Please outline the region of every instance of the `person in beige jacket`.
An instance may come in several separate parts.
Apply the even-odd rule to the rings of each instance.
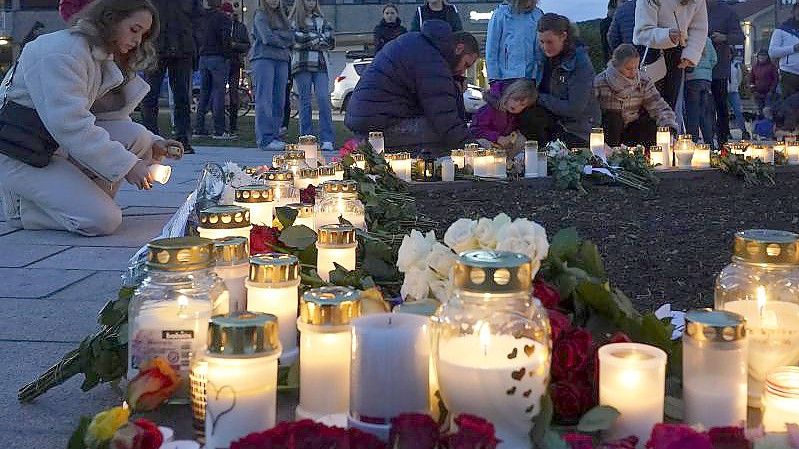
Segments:
[[[683,80],[683,71],[687,68],[696,66],[700,61],[708,34],[708,18],[706,0],[636,0],[633,44],[649,47],[650,50],[662,50],[667,70],[661,90],[662,95],[672,109],[676,106],[680,84]]]
[[[149,90],[149,86],[135,73],[153,60],[155,53],[152,42],[158,31],[157,12],[148,0],[96,0],[83,11],[75,27],[41,36],[26,46],[16,66],[3,83],[5,101],[36,110],[42,122],[59,146],[45,167],[38,168],[6,155],[0,146],[0,191],[8,224],[27,229],[46,229],[65,230],[88,236],[112,234],[122,222],[122,212],[113,198],[123,179],[141,189],[151,189],[152,178],[147,166],[167,155],[167,146],[181,147],[180,143],[155,136],[143,126],[132,121],[130,115]]]

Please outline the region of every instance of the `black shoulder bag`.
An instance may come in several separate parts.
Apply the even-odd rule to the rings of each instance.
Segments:
[[[18,60],[12,69],[12,73],[6,84],[6,94],[0,112],[0,153],[29,165],[40,168],[48,165],[52,156],[59,146],[56,141],[46,128],[36,110],[8,100],[8,91],[10,87],[18,65]]]

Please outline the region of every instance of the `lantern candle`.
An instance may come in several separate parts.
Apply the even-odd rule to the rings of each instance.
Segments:
[[[319,156],[319,152],[318,139],[312,135],[299,136],[297,147],[297,149],[303,153],[305,160],[309,167],[315,168],[318,164],[317,163]]]
[[[493,155],[490,155],[486,149],[480,149],[476,151],[475,150],[473,160],[474,176],[481,177],[490,177],[493,173]]]
[[[609,440],[621,438],[631,435],[638,436],[640,448],[649,439],[653,426],[663,420],[665,389],[666,354],[658,348],[642,344],[630,343],[618,343],[601,346],[598,352],[600,368],[599,375],[599,401],[601,405],[608,405],[617,409],[621,414],[614,425],[605,436]]]
[[[236,188],[235,195],[234,205],[248,209],[250,213],[250,222],[254,224],[265,226],[271,226],[273,221],[274,200],[273,191],[273,187],[264,185],[253,185]]]
[[[663,170],[668,167],[666,166],[665,153],[660,145],[650,146],[650,164],[657,170]]]
[[[273,168],[277,169],[281,169],[285,163],[284,155],[279,153],[274,155],[273,154],[272,164]]]
[[[199,226],[197,227],[200,237],[211,239],[218,239],[231,236],[240,236],[249,239],[251,227],[250,220],[250,211],[246,208],[233,205],[227,205],[225,206],[215,206],[202,210],[199,215]]]
[[[405,181],[411,181],[412,161],[410,153],[404,152],[400,153],[384,154],[385,159],[386,159],[397,177]]]
[[[377,131],[375,132],[369,132],[368,139],[369,143],[377,154],[380,154],[384,152],[385,146],[384,137],[382,132]]]
[[[336,167],[333,165],[326,165],[318,167],[318,181],[313,185],[317,185],[327,181],[337,180],[336,173]],[[343,174],[343,167],[342,172]]]
[[[692,426],[698,424],[706,428],[733,426],[739,426],[747,420],[747,344],[744,317],[730,312],[705,309],[689,311],[686,316],[686,326],[683,338],[683,397],[685,405],[684,421]]]
[[[604,158],[607,156],[605,150],[605,137],[603,128],[592,128],[589,138],[589,144],[591,153],[597,156]]]
[[[304,189],[311,185],[317,185],[319,182],[319,173],[317,168],[303,168],[298,171],[298,175],[295,179],[295,186],[299,189]]]
[[[442,181],[446,182],[450,182],[454,181],[455,169],[454,163],[451,157],[445,157],[441,159]]]
[[[293,203],[286,206],[286,207],[296,211],[297,215],[293,223],[293,226],[305,226],[313,230],[314,228],[314,205],[305,203]]]
[[[353,320],[349,427],[372,433],[385,440],[388,436],[391,419],[402,413],[429,413],[429,362],[430,358],[428,328],[429,318],[420,316],[401,313],[383,313],[369,315]]]
[[[149,173],[153,180],[162,184],[166,184],[169,180],[171,176],[172,169],[169,165],[155,164],[149,165],[148,169]]]
[[[680,135],[677,141],[675,151],[674,151],[677,162],[677,166],[682,169],[691,168],[691,163],[694,153],[694,143],[691,135]]]
[[[766,145],[756,144],[752,144],[747,148],[746,152],[746,156],[753,159],[760,159],[764,163],[773,163],[774,159],[774,152],[773,148]]]
[[[318,420],[327,415],[341,415],[345,420],[349,410],[350,386],[350,364],[352,344],[351,321],[361,315],[361,305],[359,293],[349,288],[336,286],[314,289],[304,293],[300,308],[300,317],[297,323],[300,333],[300,398],[295,414],[296,419],[313,419]]]
[[[691,168],[710,168],[710,146],[706,144],[700,144],[695,146],[695,147],[691,161]]]
[[[766,432],[787,432],[786,424],[794,424],[799,423],[799,367],[780,367],[771,372],[767,377],[764,404],[763,425]]]
[[[365,209],[363,204],[358,198],[358,182],[350,180],[343,181],[329,181],[321,185],[322,195],[317,198],[314,207],[314,229],[317,229],[326,224],[338,224],[340,216],[358,229],[366,229],[365,216]]]
[[[774,143],[773,148],[775,153],[779,153],[785,158],[787,158],[786,144],[787,143],[783,141],[779,141]]]
[[[538,176],[538,142],[533,140],[529,140],[525,142],[524,152],[525,174],[525,178],[534,178]]]
[[[204,359],[207,363],[205,436],[207,448],[227,448],[232,443],[249,434],[273,427],[276,423],[277,405],[277,360],[281,352],[278,334],[278,323],[275,315],[247,312],[236,312],[228,315],[218,315],[212,318],[208,327],[208,346]]]
[[[463,170],[465,166],[465,151],[462,149],[456,149],[451,151],[451,157],[454,164],[458,169]]]
[[[317,250],[317,272],[321,279],[327,282],[330,280],[329,272],[335,270],[335,263],[349,271],[354,270],[356,266],[356,249],[357,245],[355,229],[353,226],[341,224],[327,224],[318,228],[318,239],[316,244]]]
[[[229,294],[228,303],[214,309],[215,313],[221,314],[246,310],[246,295],[245,282],[248,276],[249,268],[249,253],[248,240],[242,237],[227,237],[214,241],[215,266],[214,271],[225,283]]]
[[[669,168],[673,166],[672,145],[672,137],[670,128],[666,127],[658,127],[656,134],[656,144],[662,148],[664,161],[664,168]]]
[[[283,207],[287,204],[299,202],[300,198],[299,191],[294,184],[294,176],[292,172],[287,170],[268,171],[265,176],[265,184],[273,188],[273,202],[274,208]]]
[[[344,178],[344,165],[340,161],[334,163],[333,166],[335,170],[335,174],[332,180],[343,180]]]
[[[250,258],[250,269],[249,276],[246,282],[247,292],[247,309],[252,312],[260,312],[274,314],[278,318],[279,336],[283,352],[280,358],[280,365],[292,365],[298,356],[296,319],[299,302],[298,287],[300,283],[299,264],[297,256],[275,253],[268,253],[254,256]]]

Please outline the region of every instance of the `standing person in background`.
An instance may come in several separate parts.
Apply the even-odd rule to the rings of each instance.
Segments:
[[[398,16],[398,9],[394,4],[389,3],[383,6],[383,16],[380,23],[374,29],[373,33],[375,50],[375,54],[380,51],[385,44],[399,36],[407,32],[407,29],[401,25],[401,20]]]
[[[255,12],[252,35],[253,43],[250,59],[255,87],[255,128],[256,142],[261,150],[282,151],[286,144],[280,139],[280,127],[283,122],[283,118],[286,90],[294,33],[286,16],[281,0],[260,0],[259,7]]]
[[[538,63],[541,57],[541,53],[536,34],[538,23],[543,13],[537,6],[537,0],[509,0],[509,2],[499,5],[492,14],[488,27],[486,38],[486,67],[489,81],[540,78]]]
[[[201,75],[201,93],[197,109],[195,127],[195,135],[199,137],[207,136],[205,124],[205,117],[210,106],[212,113],[214,125],[213,139],[228,140],[234,138],[226,131],[225,108],[225,89],[230,68],[229,57],[231,46],[232,20],[221,10],[221,0],[206,0],[210,10],[205,14],[202,32],[200,37],[199,62],[199,67]]]
[[[756,62],[751,71],[750,86],[758,107],[758,114],[762,114],[765,106],[772,103],[776,94],[776,88],[779,81],[779,72],[775,64],[770,60],[768,51],[764,50],[760,50],[757,55]]]
[[[713,70],[717,62],[717,56],[711,38],[706,38],[707,42],[698,65],[691,71],[686,73],[685,101],[686,115],[686,130],[693,138],[694,142],[699,142],[699,132],[701,128],[702,142],[716,148],[714,142],[714,121],[715,116],[712,87],[711,88]]]
[[[313,135],[312,110],[312,94],[315,93],[318,109],[321,145],[321,150],[333,150],[335,139],[329,93],[329,79],[328,74],[329,52],[336,45],[332,26],[324,17],[316,0],[295,0],[290,20],[291,25],[295,33],[295,41],[293,46],[291,62],[291,72],[298,87],[300,99],[300,135]]]
[[[718,60],[712,75],[712,88],[716,114],[716,135],[719,145],[727,143],[729,135],[729,124],[728,93],[727,89],[731,65],[731,46],[742,45],[744,41],[744,36],[738,16],[730,6],[717,0],[707,0],[708,32],[713,44]]]
[[[769,49],[769,56],[773,59],[779,59],[779,65],[781,78],[782,98],[786,99],[795,93],[799,92],[799,3],[794,3],[792,10],[792,17],[777,28],[772,34]]]
[[[750,134],[746,128],[746,123],[742,111],[741,97],[739,91],[743,76],[742,63],[740,57],[736,56],[731,62],[731,66],[730,77],[728,83],[728,102],[733,111],[735,121],[737,128],[741,130],[742,135],[741,139],[746,140],[751,140]]]
[[[636,0],[626,0],[618,4],[613,15],[606,37],[608,44],[609,50],[611,54],[618,46],[624,43],[633,44],[633,34],[635,23]]]
[[[610,46],[608,35],[617,7],[625,1],[609,0],[607,8],[607,16],[600,21],[600,36],[603,55],[603,61],[610,61],[613,50]]]
[[[230,54],[229,56],[230,66],[228,77],[228,94],[229,98],[228,113],[229,123],[228,130],[232,138],[238,138],[237,134],[238,130],[238,112],[241,102],[239,87],[241,74],[243,67],[243,56],[249,52],[251,46],[247,28],[239,19],[231,3],[225,2],[222,6],[222,10],[229,16],[232,22]]]
[[[60,0],[58,10],[59,8],[59,13],[66,24],[71,24],[74,16],[79,12],[87,5],[94,0]]]
[[[675,112],[680,88],[683,81],[684,69],[696,66],[699,62],[708,34],[708,22],[706,2],[702,0],[636,0],[635,17],[635,25],[633,39],[634,44],[663,50],[667,71],[659,92]]]
[[[424,5],[417,7],[411,26],[411,31],[421,31],[424,22],[432,19],[445,21],[449,24],[453,32],[461,31],[463,28],[462,22],[457,9],[455,6],[442,0],[426,0]]]

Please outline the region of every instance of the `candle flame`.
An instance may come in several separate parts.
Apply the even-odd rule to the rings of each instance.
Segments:
[[[125,410],[129,409],[129,405],[128,405],[127,401],[123,401],[122,408]]]
[[[482,348],[485,356],[487,354],[489,345],[490,345],[491,336],[490,325],[487,323],[480,321],[478,321],[475,326],[477,330],[479,336],[480,344]]]
[[[758,286],[756,290],[756,296],[757,306],[760,314],[762,317],[766,304],[766,291],[764,286]]]

